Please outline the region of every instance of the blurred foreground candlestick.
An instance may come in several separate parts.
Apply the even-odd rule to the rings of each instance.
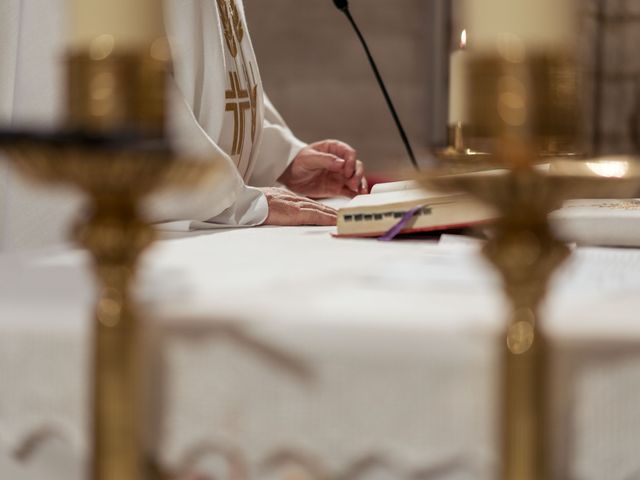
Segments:
[[[139,259],[155,238],[155,230],[142,213],[143,201],[154,192],[171,188],[193,189],[216,173],[218,159],[189,159],[176,155],[165,132],[166,84],[170,66],[169,50],[164,37],[161,2],[157,0],[68,0],[72,26],[67,60],[68,128],[52,131],[33,130],[0,132],[0,150],[24,176],[47,185],[70,186],[84,192],[88,203],[73,230],[73,239],[89,252],[98,287],[93,344],[91,425],[92,441],[89,479],[94,480],[154,480],[161,477],[155,459],[144,443],[146,419],[150,412],[143,366],[145,343],[149,337],[143,331],[143,322],[132,291]]]
[[[144,380],[142,369],[143,343],[142,321],[131,293],[139,258],[155,238],[154,230],[142,217],[140,210],[143,199],[153,191],[181,182],[195,168],[175,157],[167,140],[165,129],[167,92],[166,88],[171,59],[166,44],[161,0],[68,0],[70,23],[68,46],[68,126],[80,143],[57,152],[61,158],[50,158],[59,164],[56,181],[65,180],[83,189],[90,199],[88,211],[75,228],[74,238],[91,253],[100,291],[96,312],[94,343],[91,480],[149,480],[146,470],[147,454],[143,442],[143,417],[148,403],[142,387]]]
[[[576,21],[574,0],[467,0],[463,20],[474,40],[474,51],[469,61],[469,81],[478,95],[470,95],[469,127],[475,132],[492,143],[491,152],[496,163],[508,169],[502,178],[472,179],[461,189],[473,193],[494,206],[502,214],[484,250],[485,255],[500,272],[513,311],[506,325],[502,375],[502,404],[498,411],[503,426],[501,480],[549,480],[548,410],[546,392],[549,375],[547,341],[538,315],[552,275],[569,254],[568,248],[554,237],[547,219],[549,213],[572,195],[571,189],[588,185],[589,179],[554,178],[537,172],[533,167],[550,155],[575,154],[579,144],[580,106],[575,55]]]
[[[473,51],[469,52],[467,88],[474,87],[467,95],[469,128],[489,146],[486,157],[448,149],[442,152],[443,170],[426,176],[424,182],[427,187],[469,193],[501,213],[482,252],[500,274],[505,294],[511,304],[511,314],[505,325],[501,377],[501,403],[497,409],[502,435],[501,480],[550,480],[551,443],[549,423],[548,386],[551,371],[549,345],[539,315],[552,275],[570,254],[568,247],[557,239],[549,224],[548,214],[561,207],[564,200],[583,198],[636,198],[640,175],[620,168],[618,178],[606,178],[590,167],[580,171],[581,149],[579,81],[575,49],[576,27],[575,0],[467,0],[464,21],[473,40]],[[478,160],[490,168],[503,167],[489,175],[460,175],[459,157],[466,157],[467,173]],[[536,169],[535,163],[550,163],[550,169]],[[567,165],[558,170],[561,157]]]

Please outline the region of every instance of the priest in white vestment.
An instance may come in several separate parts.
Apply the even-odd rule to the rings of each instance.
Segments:
[[[157,222],[168,222],[188,228],[271,225],[329,225],[335,223],[335,211],[312,200],[337,195],[353,196],[367,190],[362,164],[351,147],[339,141],[323,141],[308,145],[296,138],[265,95],[244,15],[242,0],[165,0],[165,17],[175,65],[175,82],[171,85],[170,133],[180,152],[196,155],[206,161],[223,158],[223,176],[195,193],[159,197],[150,208],[151,216]],[[64,0],[4,0],[0,5],[0,123],[3,127],[57,128],[62,124],[64,113],[64,60],[67,17]],[[69,192],[48,191],[25,184],[4,162],[0,162],[0,251],[53,243],[65,238],[70,222],[81,204],[78,196]]]

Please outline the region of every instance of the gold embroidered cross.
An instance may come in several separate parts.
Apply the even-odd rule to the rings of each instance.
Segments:
[[[227,101],[225,111],[234,113],[234,135],[231,155],[242,155],[245,141],[245,112],[251,108],[251,103],[249,93],[246,89],[241,88],[237,72],[229,72],[229,75],[231,88],[224,93]]]
[[[249,87],[250,94],[251,110],[252,119],[251,130],[251,138],[255,141],[257,121],[257,110],[258,90],[258,86],[255,79],[255,75],[253,66],[250,62],[249,66],[251,70],[251,79],[248,73],[245,63],[244,68],[244,72],[247,83]]]

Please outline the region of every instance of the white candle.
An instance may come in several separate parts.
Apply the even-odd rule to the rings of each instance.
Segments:
[[[467,60],[468,54],[466,51],[466,30],[461,33],[460,49],[453,52],[450,59],[449,107],[449,125],[456,125],[459,123],[465,124],[467,120],[467,104],[466,100],[467,94]]]
[[[568,44],[575,39],[576,21],[577,16],[575,0],[465,0],[463,19],[474,39],[474,49],[496,48],[497,44],[501,39],[517,37],[527,48],[538,48],[557,47],[563,44]]]
[[[70,24],[68,46],[73,49],[80,50],[87,49],[96,38],[107,39],[112,36],[114,49],[118,51],[132,50],[149,47],[154,41],[165,35],[162,12],[163,4],[162,0],[67,0]]]

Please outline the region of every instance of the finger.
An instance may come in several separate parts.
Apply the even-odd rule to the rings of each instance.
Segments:
[[[299,208],[315,209],[333,215],[337,215],[337,210],[321,203],[309,200],[307,201],[299,202]]]
[[[355,172],[353,176],[346,182],[346,186],[355,192],[360,193],[362,189],[361,190],[362,184],[362,180],[364,177],[364,165],[359,159],[356,163]]]
[[[288,204],[295,206],[297,205],[314,206],[330,213],[336,213],[336,210],[307,196],[299,195],[284,189],[278,194],[278,198]],[[335,196],[340,190],[342,183],[341,175],[333,174],[336,178],[335,183],[335,188],[327,187],[328,196]]]
[[[351,146],[344,142],[336,140],[324,140],[310,145],[315,149],[322,152],[332,154],[340,158],[342,158],[348,161],[355,161],[357,157],[357,151]]]
[[[294,201],[286,201],[279,197],[272,199],[269,204],[269,213],[264,225],[292,226],[293,225],[326,225],[331,226],[336,224],[337,220],[337,212],[331,208],[313,201],[299,197]]]
[[[299,202],[304,198],[297,194],[292,192],[288,192],[278,196],[279,199],[283,201],[288,203],[295,204]]]
[[[282,200],[288,210],[295,210],[301,208],[314,208],[327,213],[332,214],[337,214],[337,210],[327,205],[304,196],[293,194],[290,195],[285,195],[279,196],[279,199]]]
[[[343,172],[345,180],[349,180],[353,178],[356,173],[357,167],[357,160],[355,159],[351,159],[349,160],[345,160],[345,164],[343,170]]]
[[[273,205],[278,207],[283,206],[290,205],[295,205],[299,201],[301,197],[294,193],[285,190],[281,190],[283,191],[277,193],[277,195],[268,195],[267,198]]]
[[[363,177],[361,181],[360,194],[368,194],[369,192],[369,185],[367,180],[366,177]]]
[[[300,225],[334,226],[336,225],[337,221],[337,214],[330,214],[320,210],[313,208],[301,208],[299,215]]]
[[[333,172],[339,172],[343,170],[346,164],[346,160],[335,155],[318,151],[315,151],[307,155],[305,159],[305,168],[312,170],[327,170]]]
[[[358,192],[355,192],[350,189],[346,187],[342,187],[342,188],[339,194],[341,196],[352,198],[356,197],[358,194]]]
[[[348,161],[354,162],[357,158],[357,154],[356,150],[349,145],[343,142],[335,140],[329,141],[329,153],[333,154]]]
[[[315,150],[333,155],[338,158],[342,158],[345,162],[343,170],[343,174],[346,179],[349,179],[353,177],[356,171],[357,152],[349,145],[343,142],[336,140],[327,140],[318,142],[311,145]]]
[[[278,200],[284,203],[294,205],[294,206],[299,203],[304,202],[313,201],[309,197],[300,195],[290,190],[282,188],[278,188],[276,194]]]

